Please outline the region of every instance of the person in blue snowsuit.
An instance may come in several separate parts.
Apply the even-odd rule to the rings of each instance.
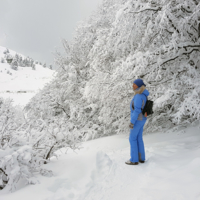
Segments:
[[[143,81],[142,79],[136,79],[133,83],[133,89],[135,93],[130,105],[131,114],[130,125],[129,124],[130,130],[129,140],[130,144],[130,155],[131,159],[126,162],[125,163],[129,165],[138,165],[139,162],[144,164],[145,160],[145,152],[143,138],[143,128],[147,119],[147,117],[142,114],[142,110],[144,107],[146,103],[149,93],[145,86],[146,86]]]

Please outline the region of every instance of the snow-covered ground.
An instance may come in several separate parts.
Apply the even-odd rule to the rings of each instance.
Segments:
[[[8,63],[0,63],[0,97],[13,99],[13,104],[16,105],[25,106],[28,102],[38,91],[44,87],[44,85],[52,80],[55,74],[55,71],[36,64],[35,69],[36,70],[32,70],[32,67],[21,67],[19,66],[17,71],[12,69]],[[3,52],[7,49],[4,47],[0,46],[0,59],[4,58],[5,54]],[[17,52],[10,50],[9,49],[10,55],[14,56]],[[21,55],[24,59],[25,56],[19,54],[17,55]]]
[[[128,133],[125,135],[116,135],[82,143],[82,149],[76,152],[69,152],[65,155],[65,150],[59,151],[59,159],[52,158],[50,163],[44,166],[54,172],[54,177],[44,177],[38,174],[37,177],[40,183],[35,185],[22,186],[12,193],[8,193],[6,190],[0,191],[0,199],[3,200],[36,200],[67,200],[71,199],[76,200],[164,200],[200,200],[200,125],[194,126],[181,131],[162,133],[148,134],[144,136],[146,152],[146,162],[137,166],[129,166],[124,163],[129,157],[129,150]]]

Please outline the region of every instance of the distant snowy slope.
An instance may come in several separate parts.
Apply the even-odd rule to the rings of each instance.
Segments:
[[[27,104],[30,99],[36,94],[38,90],[42,89],[46,83],[50,82],[53,78],[55,73],[55,71],[48,68],[44,68],[44,67],[38,64],[35,64],[35,70],[32,69],[32,67],[24,67],[18,66],[18,70],[13,70],[10,65],[11,64],[5,63],[0,63],[0,97],[7,98],[12,98],[14,102],[14,106],[18,104],[23,106]],[[0,59],[4,58],[5,54],[3,53],[6,49],[7,48],[1,47],[0,48]],[[10,54],[13,56],[17,53],[9,49]],[[19,54],[20,56],[24,57],[26,57],[20,54]]]

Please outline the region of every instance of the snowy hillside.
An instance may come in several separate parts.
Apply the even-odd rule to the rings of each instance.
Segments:
[[[11,64],[5,63],[0,63],[0,97],[7,98],[12,98],[14,102],[14,105],[18,105],[18,104],[23,106],[27,104],[30,99],[41,89],[43,88],[45,84],[49,82],[53,79],[55,72],[54,70],[51,70],[42,66],[38,64],[35,65],[35,70],[32,69],[32,67],[24,67],[18,66],[18,70],[13,70],[10,65]],[[5,56],[3,52],[4,52],[6,48],[2,47],[0,47],[0,59],[4,57]],[[9,50],[11,55],[13,56],[17,53],[16,52]]]
[[[18,190],[13,193],[4,190],[0,191],[0,200],[24,199],[35,200],[67,200],[71,199],[76,200],[143,200],[200,200],[200,145],[199,124],[195,127],[191,127],[185,130],[173,132],[168,132],[167,134],[159,133],[144,136],[144,140],[146,149],[146,155],[147,159],[146,163],[135,166],[129,166],[124,163],[129,157],[129,150],[128,133],[125,135],[117,135],[86,142],[82,145],[83,148],[77,152],[69,151],[65,155],[66,149],[62,149],[56,153],[60,155],[58,161],[56,158],[52,158],[50,163],[44,167],[53,171],[54,175],[52,178],[39,175],[36,176],[40,183],[33,186],[19,186]]]

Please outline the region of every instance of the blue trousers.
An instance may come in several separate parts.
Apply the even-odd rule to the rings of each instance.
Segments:
[[[146,121],[146,119],[145,117],[142,121],[138,120],[136,122],[134,125],[133,129],[130,129],[129,141],[130,143],[130,157],[131,157],[130,161],[133,162],[139,162],[139,160],[145,161],[145,154],[143,138],[143,128]]]

